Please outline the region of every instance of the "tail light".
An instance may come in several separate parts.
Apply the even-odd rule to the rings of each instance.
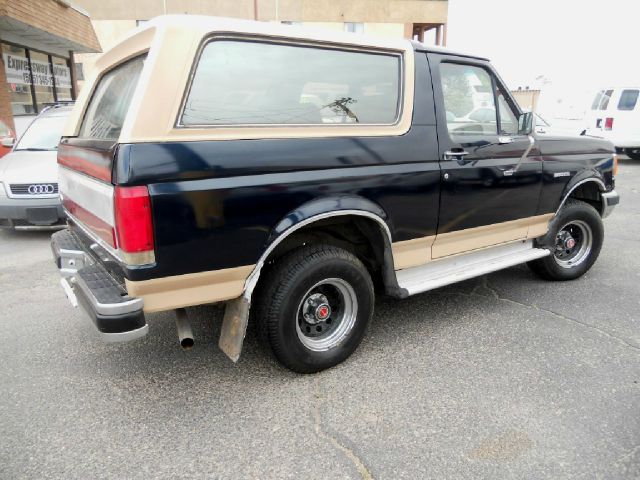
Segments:
[[[605,130],[612,130],[613,126],[613,121],[615,120],[611,117],[607,117],[605,121]]]
[[[134,264],[140,264],[151,263],[155,261],[153,228],[150,199],[147,187],[143,186],[127,187],[116,186],[114,196],[115,224],[118,247],[127,263]]]

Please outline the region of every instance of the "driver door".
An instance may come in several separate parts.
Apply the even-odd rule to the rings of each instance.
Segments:
[[[433,76],[433,85],[435,97],[441,171],[441,192],[437,235],[432,250],[433,259],[527,238],[529,226],[534,223],[542,184],[542,158],[532,136],[519,134],[518,122],[521,112],[487,62],[430,53],[429,60]]]

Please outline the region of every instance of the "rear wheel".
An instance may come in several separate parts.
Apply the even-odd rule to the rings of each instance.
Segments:
[[[550,280],[571,280],[579,277],[588,271],[595,262],[599,254],[604,238],[604,231],[600,214],[590,205],[570,198],[549,226],[549,232],[543,241],[544,244],[553,248],[551,255],[528,263],[529,267],[537,274],[543,278]]]
[[[634,160],[640,160],[640,148],[626,148],[624,151],[626,155],[630,158]]]
[[[266,276],[258,297],[257,316],[260,337],[281,363],[291,370],[301,373],[313,373],[329,368],[345,360],[357,347],[363,338],[372,315],[374,304],[374,289],[369,273],[357,257],[343,249],[328,245],[320,245],[297,249],[278,260],[275,266]]]

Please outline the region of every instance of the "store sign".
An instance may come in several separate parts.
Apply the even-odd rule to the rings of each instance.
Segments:
[[[53,64],[53,71],[55,79],[56,87],[59,88],[71,88],[71,78],[70,69],[63,65]]]
[[[12,84],[31,84],[30,72],[29,68],[28,59],[25,57],[17,56],[10,54],[3,54],[3,61],[4,61],[7,83]]]
[[[26,57],[18,56],[11,54],[3,54],[7,83],[11,84],[26,85],[30,85],[52,87],[55,74],[56,86],[60,88],[71,88],[70,70],[67,66],[53,64],[53,76],[51,71],[51,67],[49,63],[35,60],[31,60],[32,76],[29,67],[29,62]]]

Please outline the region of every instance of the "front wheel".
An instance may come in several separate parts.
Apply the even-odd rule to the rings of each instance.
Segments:
[[[569,199],[550,224],[548,233],[542,243],[553,248],[551,255],[528,263],[529,268],[542,278],[550,280],[572,280],[581,276],[589,270],[595,262],[600,252],[604,237],[604,230],[602,220],[595,208],[585,202]]]
[[[319,245],[297,249],[279,259],[273,269],[266,276],[258,298],[257,319],[261,339],[284,366],[299,373],[313,373],[329,368],[341,362],[351,355],[363,338],[373,312],[374,302],[374,289],[369,273],[360,260],[348,251],[329,245]]]

